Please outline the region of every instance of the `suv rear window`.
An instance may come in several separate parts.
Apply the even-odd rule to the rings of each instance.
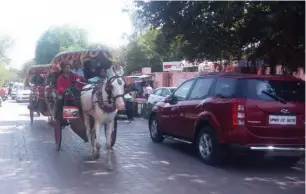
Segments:
[[[218,78],[217,82],[215,87],[214,96],[220,96],[228,98],[238,97],[237,86],[236,88],[237,83],[237,79],[233,78]]]
[[[277,80],[273,80],[253,79],[249,79],[247,85],[248,90],[247,97],[247,98],[251,99],[267,101],[277,101],[276,97],[277,98],[280,98],[286,101],[291,102],[305,102],[305,82],[303,81],[295,81]]]

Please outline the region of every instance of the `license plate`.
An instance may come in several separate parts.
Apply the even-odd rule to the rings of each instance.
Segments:
[[[269,124],[278,125],[296,125],[296,116],[282,116],[274,115],[270,115],[269,118]]]
[[[63,118],[66,119],[78,119],[79,117],[79,111],[77,107],[71,106],[64,106],[63,109]]]

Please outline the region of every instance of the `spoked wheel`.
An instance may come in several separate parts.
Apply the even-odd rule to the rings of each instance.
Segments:
[[[48,116],[49,114],[48,119],[48,123],[51,125],[53,125],[54,119],[52,112],[52,107],[49,103],[48,106],[48,113],[49,111]]]
[[[61,147],[62,135],[62,129],[60,121],[56,120],[54,122],[54,133],[56,146],[56,150],[59,151],[60,151]]]
[[[32,125],[33,123],[34,115],[34,111],[32,109],[28,110],[30,111],[30,121]]]

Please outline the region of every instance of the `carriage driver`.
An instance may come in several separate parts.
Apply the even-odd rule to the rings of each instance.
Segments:
[[[58,95],[56,107],[56,118],[60,120],[62,120],[62,111],[64,103],[63,98],[63,96],[67,89],[70,88],[73,83],[78,80],[83,81],[84,81],[84,77],[81,76],[73,72],[72,71],[72,66],[69,62],[65,61],[61,63],[62,73],[57,79],[57,91]]]

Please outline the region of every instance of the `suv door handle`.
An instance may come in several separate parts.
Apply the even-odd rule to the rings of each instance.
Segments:
[[[172,107],[171,110],[173,111],[178,110],[179,107]]]

